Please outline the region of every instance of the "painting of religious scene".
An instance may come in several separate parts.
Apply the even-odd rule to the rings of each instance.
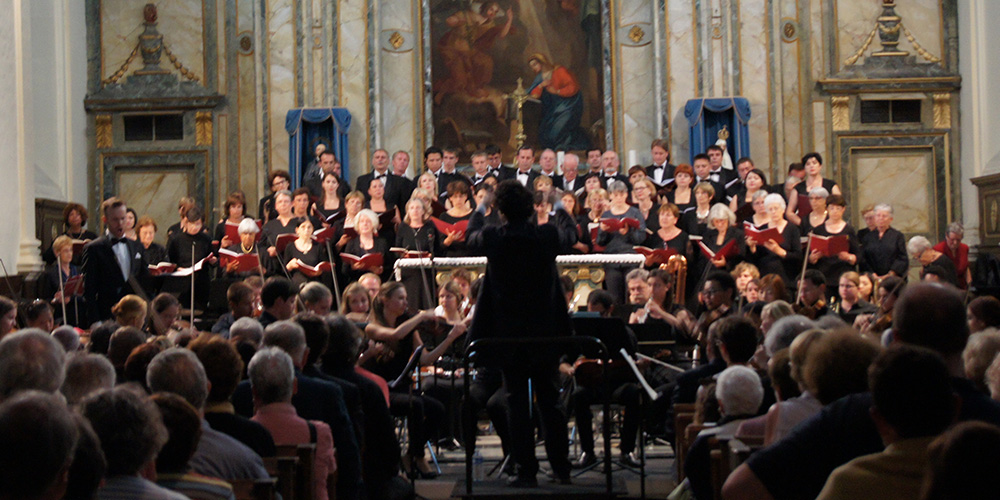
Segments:
[[[431,48],[434,144],[461,148],[461,161],[467,161],[471,153],[490,144],[500,146],[505,160],[512,158],[517,148],[518,114],[513,96],[520,78],[526,95],[521,114],[525,144],[533,147],[567,151],[581,151],[591,146],[604,147],[603,70],[601,15],[602,0],[548,0],[543,2],[530,0],[431,0]]]

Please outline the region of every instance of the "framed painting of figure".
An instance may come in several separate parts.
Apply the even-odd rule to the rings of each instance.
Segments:
[[[505,158],[511,158],[517,147],[518,114],[511,96],[521,78],[523,87],[529,96],[522,109],[521,119],[526,137],[524,144],[534,147],[568,151],[583,151],[592,145],[604,146],[604,93],[603,74],[605,66],[602,38],[602,8],[607,0],[557,0],[542,2],[527,0],[441,0],[430,4],[430,42],[433,139],[435,145],[459,147],[464,161],[474,151],[490,144],[499,145]]]

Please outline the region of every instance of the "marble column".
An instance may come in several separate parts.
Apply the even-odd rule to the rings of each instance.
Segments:
[[[0,151],[4,151],[6,160],[0,168],[8,189],[0,202],[0,211],[10,216],[0,218],[0,234],[18,236],[0,239],[0,256],[8,272],[24,273],[43,269],[38,247],[40,242],[34,237],[34,175],[29,157],[28,130],[31,124],[31,117],[26,114],[26,103],[29,99],[31,90],[25,77],[30,71],[30,45],[25,43],[30,35],[29,28],[30,17],[29,2],[22,0],[0,0],[0,10],[9,13],[0,17],[0,66],[8,69],[0,75],[0,107],[9,111],[0,118]]]

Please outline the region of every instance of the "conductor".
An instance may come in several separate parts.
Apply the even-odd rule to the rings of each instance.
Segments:
[[[533,195],[516,180],[505,180],[499,184],[496,193],[496,207],[501,217],[501,225],[485,226],[484,213],[477,212],[470,222],[467,239],[472,250],[489,259],[471,328],[470,339],[526,337],[531,338],[566,336],[571,330],[565,298],[561,290],[555,262],[560,246],[558,229],[552,225],[535,226],[528,222],[533,210]],[[534,454],[534,427],[529,416],[529,379],[533,387],[546,439],[546,451],[555,479],[562,484],[570,484],[570,468],[565,416],[558,404],[558,350],[529,344],[503,349],[487,361],[500,367],[509,394],[511,441],[511,453],[519,467],[516,476],[510,477],[509,484],[516,487],[531,487],[537,485],[538,461]]]

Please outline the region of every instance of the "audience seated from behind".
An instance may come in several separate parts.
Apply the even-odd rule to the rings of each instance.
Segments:
[[[52,394],[59,390],[65,378],[65,353],[61,346],[47,333],[37,329],[25,329],[9,335],[0,340],[0,402],[21,391],[34,390]]]
[[[68,492],[69,472],[79,437],[77,425],[71,412],[58,396],[37,391],[26,391],[3,401],[0,408],[0,496],[12,499],[59,500]]]
[[[267,429],[245,417],[236,414],[230,399],[244,374],[244,362],[233,344],[217,336],[203,334],[188,346],[205,368],[210,387],[205,404],[204,417],[212,429],[225,433],[248,447],[262,457],[271,457],[276,455],[275,442]]]
[[[158,485],[191,498],[202,500],[235,500],[231,485],[220,479],[206,476],[192,472],[189,463],[197,449],[202,434],[201,421],[195,408],[178,395],[169,393],[158,393],[151,397],[159,412],[167,432],[168,438],[156,457],[156,481]]]
[[[159,412],[146,395],[129,386],[122,386],[97,393],[83,401],[80,408],[81,414],[88,419],[98,438],[107,461],[107,468],[104,483],[98,491],[98,498],[139,498],[163,500],[184,500],[186,496],[160,487],[148,479],[155,477],[155,458],[168,437]]]
[[[191,468],[194,472],[211,477],[226,479],[263,479],[269,477],[260,456],[252,450],[235,439],[219,431],[212,429],[204,417],[204,408],[209,391],[209,382],[204,368],[198,358],[190,350],[179,348],[171,348],[157,355],[150,364],[147,376],[148,385],[153,392],[167,392],[180,395],[194,407],[202,417],[201,429],[202,435],[198,448],[190,462]]]
[[[949,499],[980,500],[994,499],[1000,488],[1000,476],[996,472],[1000,466],[1000,429],[995,425],[979,422],[965,422],[956,425],[934,440],[929,447],[928,462],[921,498],[925,500],[944,500]]]
[[[301,444],[316,444],[314,468],[314,476],[315,500],[327,500],[328,477],[336,471],[336,462],[334,456],[334,443],[329,425],[317,420],[307,421],[299,416],[291,402],[295,384],[295,372],[291,358],[287,353],[276,347],[267,347],[257,352],[252,359],[248,369],[255,407],[254,421],[263,425],[272,435],[278,445]]]

